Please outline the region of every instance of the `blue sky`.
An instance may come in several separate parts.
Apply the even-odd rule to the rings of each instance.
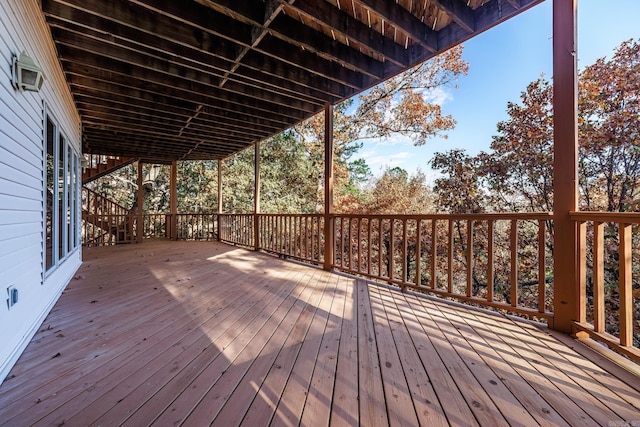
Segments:
[[[498,122],[507,118],[505,111],[508,102],[518,102],[520,94],[528,84],[543,75],[550,79],[552,72],[552,0],[547,1],[465,43],[463,56],[470,64],[469,74],[459,80],[457,89],[448,89],[446,98],[442,104],[443,111],[457,119],[457,127],[448,134],[448,139],[437,138],[429,141],[423,146],[414,147],[410,139],[399,136],[380,140],[365,140],[359,155],[367,160],[374,175],[378,175],[387,167],[399,166],[413,173],[419,168],[426,174],[429,182],[437,177],[436,172],[429,167],[428,162],[435,152],[442,152],[457,148],[465,148],[470,155],[488,150]],[[578,65],[581,69],[603,56],[610,57],[615,47],[625,40],[640,37],[640,0],[580,0],[578,7]]]

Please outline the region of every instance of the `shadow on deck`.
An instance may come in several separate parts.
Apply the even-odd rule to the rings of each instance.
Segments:
[[[627,384],[638,378],[612,375],[595,353],[587,358],[572,348],[582,344],[550,334],[544,328],[480,310],[470,309],[290,262],[217,243],[152,241],[144,244],[85,249],[83,265],[0,388],[0,425],[217,425],[468,425],[640,425],[640,392]]]

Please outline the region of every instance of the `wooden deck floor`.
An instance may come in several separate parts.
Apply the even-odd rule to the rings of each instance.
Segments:
[[[305,425],[406,425],[410,426],[465,425],[499,426],[504,425],[640,425],[640,393],[543,330],[527,323],[414,295],[217,243],[150,242],[139,245],[85,249],[85,262],[0,389],[0,425],[13,426],[30,425],[101,426]]]

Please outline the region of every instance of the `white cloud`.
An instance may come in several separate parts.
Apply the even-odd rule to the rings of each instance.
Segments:
[[[425,102],[431,103],[433,104],[442,105],[448,102],[452,102],[454,98],[452,91],[448,90],[444,87],[437,87],[430,89],[423,89],[418,91],[421,93]]]

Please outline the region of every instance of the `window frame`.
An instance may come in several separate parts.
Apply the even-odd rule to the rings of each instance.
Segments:
[[[80,247],[80,213],[78,202],[81,178],[79,173],[80,163],[80,155],[67,136],[56,117],[45,104],[43,114],[43,169],[42,174],[43,188],[43,272],[45,277],[52,273],[62,263]],[[49,165],[49,142],[53,144],[52,148],[51,169]],[[51,185],[51,198],[48,193]],[[51,136],[49,131],[51,127]]]

